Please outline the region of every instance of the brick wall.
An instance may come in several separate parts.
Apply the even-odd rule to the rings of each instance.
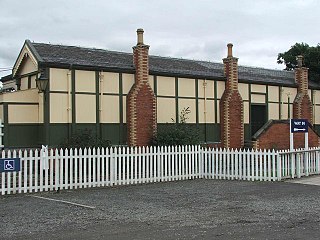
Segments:
[[[244,144],[244,133],[243,102],[242,98],[238,90],[238,59],[232,56],[232,44],[228,44],[228,58],[223,59],[224,65],[224,69],[227,80],[226,81],[225,90],[221,98],[220,103],[220,113],[221,135],[221,145],[226,148],[242,148]]]
[[[149,74],[149,68],[148,57],[149,46],[144,44],[143,43],[143,32],[142,28],[137,30],[138,36],[138,41],[137,45],[133,47],[133,59],[134,65],[136,69],[135,76],[135,82],[128,94],[127,99],[127,139],[128,145],[133,146],[142,146],[149,145],[152,139],[156,135],[157,122],[156,111],[157,113],[156,104],[156,98],[148,80]]]
[[[273,120],[269,122],[267,127],[256,137],[256,141],[254,143],[254,149],[290,149],[290,127],[289,120]],[[309,147],[315,147],[319,146],[320,142],[320,138],[319,137],[313,128],[309,127]],[[304,138],[305,134],[303,133],[294,133],[294,148],[304,148],[305,142]]]

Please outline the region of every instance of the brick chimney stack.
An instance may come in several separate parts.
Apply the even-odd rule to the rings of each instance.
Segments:
[[[233,44],[230,43],[227,45],[228,49],[228,53],[227,58],[223,58],[224,68],[224,72],[226,77],[225,90],[221,98],[220,103],[220,114],[221,136],[221,142],[223,147],[228,148],[239,148],[243,147],[244,143],[244,128],[243,105],[243,101],[241,96],[238,90],[238,58],[233,57],[232,50]]]
[[[149,55],[148,57],[149,46],[144,44],[143,39],[143,29],[137,29],[137,45],[133,47],[133,61],[135,68],[135,82],[128,94],[127,99],[127,142],[129,146],[144,146],[149,145],[151,141],[156,134],[157,126],[156,108],[157,106],[156,98],[148,80],[149,78]]]
[[[303,64],[303,55],[298,55],[297,58],[298,67],[295,70],[295,80],[298,86],[297,89],[297,94],[294,100],[293,105],[293,118],[297,118],[308,119],[309,123],[313,124],[312,111],[313,113],[312,104],[312,103],[308,94],[308,68],[304,67]]]

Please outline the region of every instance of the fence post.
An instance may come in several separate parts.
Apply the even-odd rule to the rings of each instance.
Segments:
[[[197,148],[198,152],[199,164],[199,178],[201,178],[202,179],[204,174],[203,173],[204,166],[203,155],[203,147],[199,146]]]
[[[276,152],[277,164],[277,180],[280,181],[281,181],[282,178],[281,173],[281,154],[280,156],[279,151]]]
[[[110,148],[110,184],[112,187],[115,183],[115,155],[114,150],[115,150],[114,148]]]
[[[305,176],[309,176],[309,156],[308,152],[305,152],[304,156],[305,164]]]
[[[320,152],[319,151],[320,149],[319,148],[314,150],[316,150],[315,154],[316,156],[316,173],[319,174],[319,162]]]

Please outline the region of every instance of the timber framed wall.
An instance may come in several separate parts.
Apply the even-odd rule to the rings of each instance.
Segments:
[[[90,71],[71,69],[50,68],[49,114],[50,118],[49,127],[49,144],[55,147],[77,130],[82,129],[90,129],[95,136],[110,140],[114,144],[126,144],[126,97],[134,81],[134,74],[117,72]],[[179,120],[179,114],[183,108],[188,107],[192,110],[187,123],[199,128],[203,142],[220,142],[220,112],[219,108],[220,100],[225,88],[225,82],[221,80],[172,77],[156,75],[149,75],[149,81],[157,98],[157,121],[159,130],[164,127],[166,123]],[[13,93],[2,94],[3,98],[1,105],[6,132],[5,144],[13,146],[24,146],[28,143],[33,146],[44,143],[42,125],[43,121],[42,98],[32,84],[33,88],[23,90]],[[251,140],[252,135],[250,123],[251,115],[250,108],[251,104],[261,104],[266,106],[267,116],[266,122],[271,119],[287,119],[293,116],[293,101],[297,91],[296,88],[248,83],[239,81],[239,91],[243,99],[244,107],[245,140]],[[320,90],[308,90],[312,102],[314,123],[315,129],[320,130]],[[24,95],[23,100],[28,92],[39,97],[36,101],[26,102],[13,101],[8,98],[17,99],[16,94]],[[7,111],[7,122],[4,116]],[[18,137],[23,132],[23,138]]]

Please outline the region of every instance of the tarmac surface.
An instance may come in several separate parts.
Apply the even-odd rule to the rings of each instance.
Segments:
[[[287,182],[257,182],[210,180],[201,179],[175,182],[148,184],[142,185],[62,191],[58,193],[49,192],[24,195],[0,196],[0,209],[1,223],[0,239],[138,239],[304,239],[319,239],[320,233],[320,186],[295,183],[291,180]],[[300,179],[308,182],[311,178]]]
[[[309,177],[304,177],[304,178],[288,180],[288,182],[292,183],[296,183],[312,185],[316,185],[320,186],[320,176],[307,176]]]

